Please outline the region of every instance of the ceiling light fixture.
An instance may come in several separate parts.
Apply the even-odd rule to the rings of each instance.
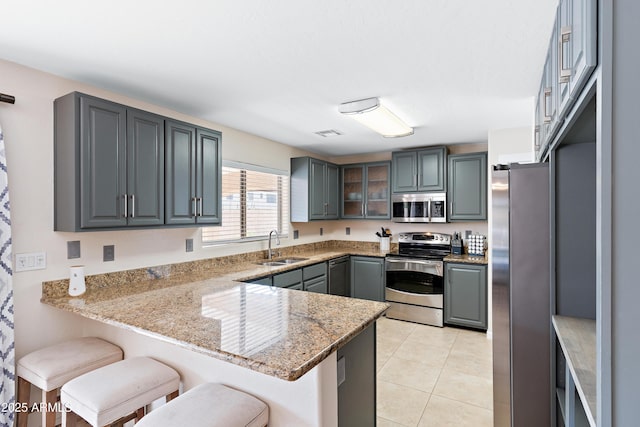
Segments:
[[[406,124],[392,112],[379,102],[379,98],[369,98],[366,99],[340,104],[339,109],[340,113],[347,115],[385,137],[402,137],[414,134],[414,129]]]

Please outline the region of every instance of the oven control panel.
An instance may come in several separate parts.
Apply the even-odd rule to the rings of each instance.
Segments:
[[[432,244],[445,245],[449,245],[451,242],[451,235],[447,234],[427,232],[403,232],[399,234],[399,243],[421,243],[427,245]]]

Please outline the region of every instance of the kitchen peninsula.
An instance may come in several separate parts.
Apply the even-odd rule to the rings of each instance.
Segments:
[[[375,354],[375,321],[388,309],[385,303],[244,283],[249,279],[323,261],[347,254],[381,254],[370,250],[324,248],[295,253],[308,258],[293,266],[270,267],[256,265],[255,259],[247,259],[247,255],[226,257],[87,277],[87,292],[79,297],[68,297],[66,280],[43,283],[42,303],[95,320],[85,331],[85,335],[98,335],[121,346],[127,357],[143,354],[157,358],[175,367],[181,374],[185,390],[203,381],[218,381],[252,393],[269,404],[272,425],[335,426],[338,422],[338,350],[342,351],[346,360],[346,380],[350,380],[350,357],[358,357],[357,352],[347,351],[354,344],[371,356]],[[370,378],[375,394],[375,356]]]

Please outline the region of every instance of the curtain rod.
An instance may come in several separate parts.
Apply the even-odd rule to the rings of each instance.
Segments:
[[[0,102],[10,103],[11,104],[15,104],[15,97],[11,95],[0,93]]]

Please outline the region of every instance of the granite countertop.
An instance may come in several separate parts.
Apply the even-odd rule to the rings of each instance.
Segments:
[[[69,297],[65,291],[69,280],[63,280],[43,283],[42,303],[92,319],[167,341],[183,347],[269,375],[291,381],[299,378],[371,324],[389,308],[386,303],[244,283],[242,281],[290,270],[345,255],[385,256],[381,251],[364,248],[344,248],[334,247],[303,252],[296,252],[294,256],[308,258],[308,260],[285,266],[269,267],[256,265],[255,260],[225,262],[223,257],[207,263],[186,263],[182,271],[175,272],[175,266],[163,266],[87,277],[87,292],[79,297]]]
[[[487,265],[488,261],[487,256],[481,256],[465,254],[459,255],[455,255],[451,254],[444,258],[444,262],[451,262],[473,264],[478,264]]]

